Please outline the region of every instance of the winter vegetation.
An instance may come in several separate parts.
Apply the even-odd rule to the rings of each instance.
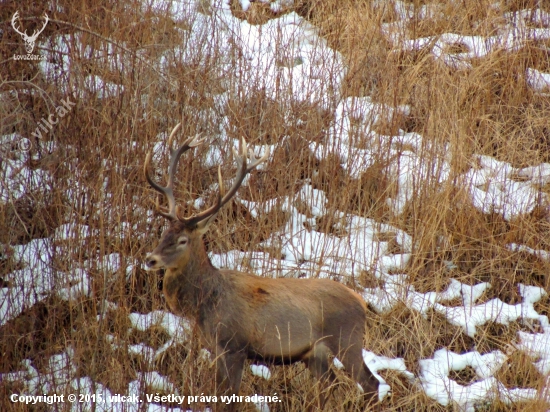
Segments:
[[[162,295],[162,272],[145,272],[143,260],[159,239],[166,221],[155,213],[156,201],[165,201],[146,184],[142,171],[146,153],[152,149],[157,180],[163,181],[168,159],[167,132],[182,121],[179,143],[198,132],[208,140],[179,162],[176,196],[183,212],[190,215],[211,204],[218,191],[218,164],[228,187],[234,174],[232,150],[244,136],[256,154],[271,154],[245,181],[235,198],[223,208],[205,239],[211,260],[216,267],[242,270],[267,277],[327,278],[344,284],[362,295],[369,307],[363,359],[380,382],[378,409],[386,411],[550,411],[550,5],[540,0],[172,0],[86,0],[76,3],[64,1],[0,5],[2,62],[0,74],[0,410],[107,411],[222,411],[225,402],[214,398],[213,358],[200,344],[193,321],[171,314]],[[320,389],[304,365],[278,366],[247,364],[239,399],[241,411],[303,411],[317,403]],[[332,366],[340,378],[325,408],[331,411],[360,411],[357,388],[335,357]],[[19,32],[39,31],[31,60],[13,56],[28,55],[24,39],[11,25],[16,11]],[[53,395],[64,395],[65,402],[49,402]]]

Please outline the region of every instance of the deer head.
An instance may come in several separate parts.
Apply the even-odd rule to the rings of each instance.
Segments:
[[[13,16],[11,22],[14,29],[18,34],[20,34],[25,43],[25,48],[28,54],[32,53],[34,49],[36,40],[38,36],[45,28],[49,20],[48,14],[44,13],[44,24],[40,30],[35,30],[32,36],[27,35],[26,30],[23,32],[16,26],[16,22],[19,18],[19,13],[20,12],[16,11]]]
[[[245,139],[241,138],[239,152],[233,148],[233,153],[238,166],[234,183],[227,193],[223,193],[224,189],[220,166],[218,170],[219,191],[216,202],[206,210],[186,218],[179,215],[173,191],[175,173],[179,159],[186,151],[199,145],[206,140],[197,135],[188,139],[176,150],[171,149],[174,136],[181,127],[181,123],[174,127],[169,137],[168,143],[171,153],[168,177],[166,186],[161,186],[154,182],[150,176],[149,171],[151,152],[146,157],[144,168],[144,173],[147,180],[154,189],[165,196],[168,202],[168,210],[158,210],[158,213],[170,221],[169,227],[161,237],[159,245],[146,258],[146,264],[149,270],[163,268],[171,269],[180,268],[186,265],[193,253],[202,242],[202,236],[207,230],[209,225],[215,218],[218,212],[237,192],[247,174],[251,172],[254,168],[267,159],[269,152],[258,158],[253,154],[252,150],[248,151]],[[250,155],[250,163],[247,161]]]

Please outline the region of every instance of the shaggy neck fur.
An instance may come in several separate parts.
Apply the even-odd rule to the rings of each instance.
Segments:
[[[191,316],[197,319],[200,325],[202,319],[210,312],[215,309],[218,304],[224,289],[226,281],[223,276],[212,264],[206,252],[202,239],[198,238],[198,244],[190,252],[190,256],[192,256],[182,269],[170,269],[166,271],[165,277],[163,283],[163,291],[170,307],[176,313],[186,316]]]

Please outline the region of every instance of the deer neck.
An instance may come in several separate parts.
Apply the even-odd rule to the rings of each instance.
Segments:
[[[167,270],[163,281],[163,292],[170,308],[174,312],[184,316],[201,317],[207,312],[209,312],[216,307],[225,289],[225,280],[222,274],[212,264],[201,241],[201,244],[191,252],[189,261],[181,268]]]

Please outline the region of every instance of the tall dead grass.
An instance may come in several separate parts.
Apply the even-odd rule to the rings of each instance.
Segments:
[[[0,373],[15,371],[22,359],[31,359],[38,370],[45,370],[47,358],[70,345],[76,350],[77,376],[87,376],[121,394],[140,371],[155,370],[169,377],[185,393],[213,393],[211,372],[196,342],[174,345],[153,366],[123,348],[142,341],[157,349],[169,340],[163,330],[128,334],[128,314],[166,308],[159,289],[163,276],[145,273],[137,264],[159,236],[164,220],[146,218],[155,198],[142,178],[142,163],[158,134],[182,120],[185,136],[199,132],[213,136],[223,126],[230,137],[245,136],[251,144],[269,144],[287,137],[287,146],[275,152],[267,169],[252,176],[253,184],[241,189],[242,197],[259,201],[294,194],[307,177],[328,195],[329,209],[375,218],[405,230],[413,237],[415,249],[408,273],[418,291],[444,290],[450,275],[466,283],[492,282],[492,294],[511,304],[518,301],[514,286],[519,282],[550,288],[548,263],[529,255],[509,251],[504,245],[514,242],[549,251],[550,226],[546,209],[507,222],[501,216],[480,214],[451,182],[471,166],[472,153],[491,155],[520,167],[549,161],[549,98],[529,89],[523,76],[527,67],[550,71],[547,45],[531,41],[518,51],[495,53],[474,62],[471,70],[452,70],[423,51],[395,53],[379,26],[397,18],[389,6],[372,6],[371,2],[302,0],[291,8],[313,23],[330,45],[342,53],[348,68],[343,97],[365,96],[389,106],[410,105],[410,115],[395,115],[375,126],[381,134],[394,134],[400,129],[421,134],[427,142],[448,143],[453,161],[449,184],[416,193],[404,214],[395,217],[384,204],[394,189],[387,172],[388,153],[381,151],[379,161],[355,180],[346,174],[336,159],[316,160],[308,144],[323,142],[333,114],[315,105],[269,99],[262,90],[246,95],[235,89],[224,108],[215,106],[212,96],[232,87],[216,75],[217,48],[198,62],[182,64],[174,54],[163,71],[154,62],[186,41],[186,21],[174,23],[166,11],[153,11],[141,1],[86,0],[76,3],[59,1],[43,34],[42,50],[50,48],[62,35],[71,64],[68,72],[50,71],[47,76],[37,69],[37,62],[15,61],[8,56],[22,52],[22,43],[9,24],[16,9],[23,16],[39,16],[44,12],[40,5],[8,3],[0,5],[2,32],[0,76],[0,135],[15,133],[28,137],[61,100],[74,95],[75,106],[50,133],[32,141],[28,167],[51,172],[50,189],[28,182],[28,196],[0,205],[1,281],[21,264],[10,258],[10,247],[53,235],[59,226],[69,223],[89,225],[92,235],[73,244],[59,242],[51,263],[61,273],[111,253],[119,253],[123,260],[120,271],[107,277],[98,263],[92,264],[92,294],[73,303],[51,297],[29,308],[0,328]],[[433,312],[425,318],[401,305],[385,314],[370,313],[366,346],[377,354],[405,358],[408,369],[417,373],[417,361],[444,346],[455,351],[505,349],[522,324],[511,329],[487,326],[474,340]],[[500,1],[498,8],[488,7],[495,2],[466,0],[442,6],[445,15],[428,21],[411,19],[406,29],[411,37],[456,33],[490,35],[504,12],[542,5],[539,1]],[[279,210],[255,219],[243,206],[227,205],[207,239],[209,251],[253,250],[289,218]],[[317,389],[302,365],[275,369],[269,382],[245,373],[242,393],[283,394],[284,402],[271,410],[301,411],[315,400]],[[396,373],[382,373],[392,387],[393,396],[382,403],[383,410],[446,410]],[[204,169],[190,158],[184,158],[179,179],[182,203],[205,193],[216,178],[216,169]],[[514,354],[499,378],[508,386],[542,387],[543,379],[524,356]],[[328,408],[347,412],[357,406],[352,384],[344,378]],[[256,24],[274,17],[266,6],[255,2],[247,13],[234,1],[233,13]],[[23,410],[23,406],[9,402],[7,394],[20,390],[16,384],[0,382],[0,410]],[[125,90],[114,94],[105,86],[89,86],[90,76],[97,76]],[[222,169],[229,175],[232,169],[229,147],[215,140],[224,156]],[[333,232],[335,223],[329,215],[317,226],[321,231]],[[19,146],[3,147],[0,159],[18,156]],[[517,410],[528,406],[496,404],[483,410]],[[122,344],[117,351],[104,339],[108,332]],[[449,274],[443,267],[443,260],[452,260],[459,267]],[[365,286],[376,281],[368,272],[357,284]],[[549,300],[540,302],[539,313],[549,314]],[[105,300],[118,304],[117,309],[103,312]],[[534,412],[548,407],[538,401],[528,405]],[[368,144],[360,133],[354,137],[356,145]],[[197,148],[194,157],[205,157],[206,148]],[[456,379],[468,383],[473,378],[466,373]],[[430,147],[426,144],[426,162],[430,162]],[[473,25],[483,13],[483,25]]]

